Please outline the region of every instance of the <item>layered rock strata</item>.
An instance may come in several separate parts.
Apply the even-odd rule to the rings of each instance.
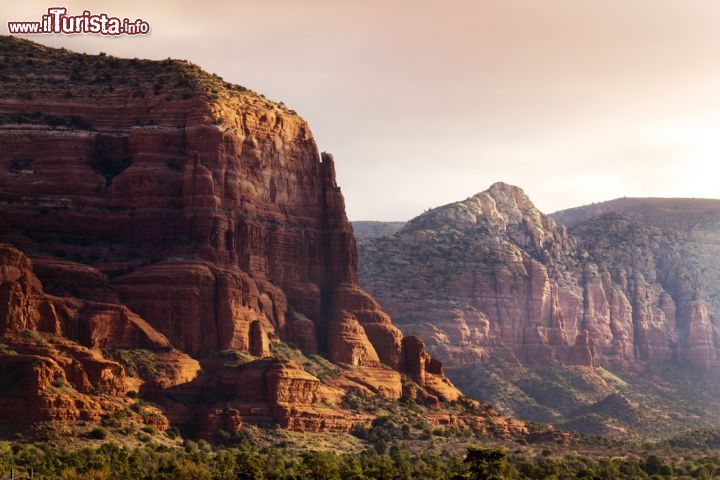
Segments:
[[[443,398],[454,399],[460,395],[430,361],[403,350],[402,334],[372,298],[359,287],[355,241],[335,175],[334,159],[328,154],[320,154],[307,124],[293,111],[244,88],[229,84],[185,61],[155,62],[73,54],[2,36],[0,50],[3,63],[14,65],[0,79],[0,237],[0,334],[10,350],[21,345],[16,336],[37,333],[90,349],[100,362],[101,350],[124,359],[122,350],[143,349],[165,368],[144,377],[146,392],[156,397],[166,390],[210,384],[240,394],[257,380],[267,387],[251,401],[262,403],[271,420],[289,428],[316,430],[348,430],[351,416],[313,406],[322,400],[312,392],[318,382],[296,366],[263,362],[244,367],[239,377],[222,369],[200,375],[190,356],[201,358],[219,351],[234,350],[265,358],[271,354],[271,343],[282,341],[300,346],[307,353],[324,353],[334,362],[369,371],[367,385],[377,384],[372,375],[389,367],[393,372],[374,393],[402,392],[401,374],[409,363],[414,370],[432,365],[433,380],[422,386]],[[46,391],[47,380],[67,371],[52,351],[32,352],[48,365],[32,373],[34,392]],[[195,403],[174,419],[211,424]],[[121,396],[123,368],[108,360],[119,383],[112,390]],[[32,359],[16,356],[17,365],[32,365]],[[67,380],[78,393],[88,385]],[[259,415],[231,414],[232,418],[255,418]],[[93,387],[100,381],[89,374],[88,380]]]
[[[711,299],[719,284],[713,260],[708,262],[708,218],[701,229],[695,221],[690,232],[678,230],[678,219],[665,226],[642,225],[613,214],[592,218],[569,229],[540,212],[519,188],[500,183],[464,201],[438,207],[412,220],[392,236],[364,239],[360,243],[362,285],[370,291],[406,334],[424,337],[432,353],[454,365],[472,365],[494,355],[530,364],[560,364],[592,367],[596,363],[610,365],[671,360],[705,370],[716,368],[720,346],[717,342],[717,307]],[[571,218],[570,213],[557,218]]]

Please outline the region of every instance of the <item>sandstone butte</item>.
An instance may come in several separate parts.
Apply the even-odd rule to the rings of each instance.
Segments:
[[[538,211],[521,189],[500,182],[465,200],[433,209],[411,220],[393,235],[360,240],[359,248],[362,284],[407,333],[425,338],[430,352],[453,366],[478,364],[493,356],[528,365],[564,365],[591,368],[596,365],[624,368],[668,360],[710,374],[720,373],[720,295],[720,250],[720,202],[700,200],[624,199],[561,212],[553,216],[569,227]]]
[[[403,336],[377,302],[358,285],[358,261],[352,227],[347,220],[332,155],[319,153],[307,123],[292,110],[239,86],[231,85],[185,61],[148,61],[76,54],[9,37],[0,37],[0,374],[0,427],[15,428],[42,421],[97,421],[110,410],[124,408],[132,391],[160,406],[145,421],[161,430],[173,425],[201,434],[221,428],[230,431],[246,424],[275,424],[295,430],[347,432],[373,419],[341,408],[342,397],[351,390],[398,399],[405,395],[440,409],[441,402],[461,399],[460,393],[444,376],[441,363],[428,354],[420,338]],[[294,361],[278,357],[273,351],[285,344],[297,345],[306,355],[321,354],[335,364],[339,373],[322,380]],[[522,423],[508,421],[512,428],[523,430]]]

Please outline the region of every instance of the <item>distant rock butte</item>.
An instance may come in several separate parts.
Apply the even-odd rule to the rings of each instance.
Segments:
[[[120,397],[137,388],[163,405],[171,422],[201,432],[214,428],[234,428],[244,422],[275,423],[288,428],[315,431],[347,431],[368,420],[334,407],[345,392],[352,389],[399,398],[404,390],[402,372],[428,398],[454,400],[460,395],[416,338],[409,343],[375,301],[359,287],[355,240],[345,210],[331,154],[319,154],[308,125],[294,112],[241,87],[230,85],[186,62],[130,60],[76,54],[0,36],[0,53],[5,63],[18,65],[0,79],[0,333],[3,343],[0,406],[17,413],[1,421],[22,423],[39,420],[96,420],[107,402],[97,391]],[[319,352],[345,366],[331,388],[294,363],[270,358],[272,345],[280,340],[300,346],[307,354]],[[138,381],[110,358],[119,349],[148,350],[159,371]],[[222,349],[248,352],[259,359],[239,366],[200,367]],[[185,402],[165,402],[167,391]]]
[[[705,371],[718,371],[718,325],[720,277],[720,201],[622,200],[557,213],[553,217],[574,224],[570,230],[536,209],[520,188],[497,182],[487,190],[465,200],[433,209],[413,219],[391,237],[363,239],[359,244],[362,286],[371,292],[406,334],[425,338],[430,352],[452,365],[472,365],[494,355],[531,364],[604,365],[618,366],[669,359]],[[618,204],[628,207],[612,214]]]

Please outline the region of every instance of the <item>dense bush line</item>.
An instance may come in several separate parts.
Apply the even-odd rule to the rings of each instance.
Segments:
[[[720,475],[720,457],[713,456],[690,460],[684,459],[664,460],[652,455],[645,458],[605,458],[595,459],[572,455],[561,458],[551,457],[548,452],[535,456],[509,455],[500,449],[484,448],[470,448],[466,456],[408,453],[392,447],[385,455],[370,451],[355,455],[308,451],[299,455],[278,449],[251,450],[247,445],[235,448],[215,448],[206,442],[185,441],[184,448],[149,445],[130,449],[110,443],[94,448],[69,449],[43,444],[24,444],[0,443],[0,474],[8,474],[11,468],[24,472],[33,469],[37,478],[45,480],[104,479],[239,480],[256,480],[292,479],[296,480],[431,479],[459,480],[464,479],[678,479],[687,478],[710,479]]]

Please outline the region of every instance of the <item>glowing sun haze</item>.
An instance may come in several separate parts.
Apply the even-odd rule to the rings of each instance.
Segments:
[[[544,212],[625,196],[720,197],[720,54],[720,3],[714,0],[587,0],[363,1],[277,0],[207,2],[89,1],[50,2],[67,6],[71,15],[83,10],[149,21],[152,33],[149,37],[37,36],[30,38],[51,46],[130,57],[187,59],[210,71],[289,105],[308,120],[321,150],[333,152],[351,220],[404,220],[430,207],[462,199],[500,180],[521,186]],[[6,20],[37,20],[51,4],[28,0],[1,4],[2,32],[7,33]]]

